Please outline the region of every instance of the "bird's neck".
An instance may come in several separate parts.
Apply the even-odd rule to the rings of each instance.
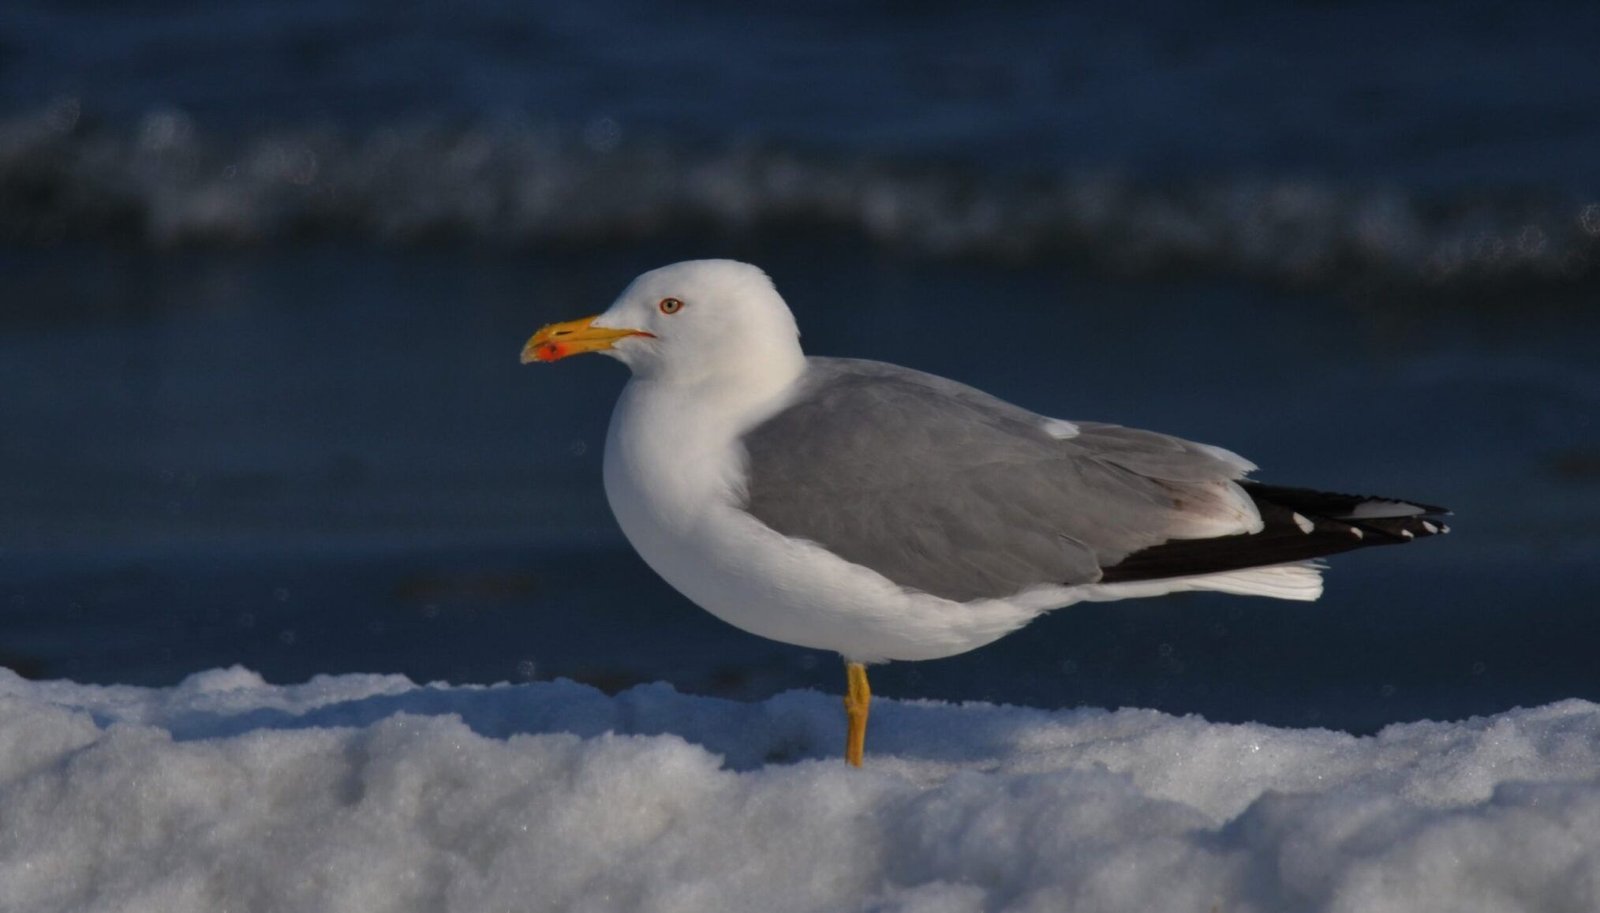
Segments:
[[[736,352],[723,351],[717,358],[690,365],[674,364],[674,370],[649,376],[635,376],[628,388],[631,395],[653,401],[655,408],[690,412],[701,418],[693,423],[708,432],[715,428],[733,437],[777,410],[806,370],[806,360],[795,338],[778,338],[764,344],[747,344]]]
[[[738,371],[709,371],[691,378],[636,377],[627,385],[618,404],[618,418],[627,424],[650,427],[656,439],[671,438],[687,444],[691,439],[701,446],[720,447],[784,407],[805,371],[805,358],[797,353],[793,359],[776,359]]]

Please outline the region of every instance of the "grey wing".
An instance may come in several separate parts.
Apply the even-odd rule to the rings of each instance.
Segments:
[[[1012,595],[1032,585],[1095,583],[1105,568],[1142,549],[1173,539],[1247,532],[1260,522],[1248,497],[1231,482],[1253,467],[1227,451],[1149,432],[1101,424],[1078,424],[1076,436],[1060,438],[1047,431],[1045,418],[955,382],[886,364],[840,359],[814,359],[792,403],[745,435],[748,475],[745,508],[779,533],[816,542],[847,560],[870,567],[903,586],[959,601]]]

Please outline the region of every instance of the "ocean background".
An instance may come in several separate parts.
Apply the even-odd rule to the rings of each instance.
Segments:
[[[1068,608],[980,652],[873,672],[884,696],[1120,707],[1366,732],[1396,720],[1450,719],[1600,692],[1600,7],[1591,4],[1209,3],[1133,5],[813,3],[778,10],[723,3],[50,3],[14,0],[0,9],[0,662],[27,677],[155,685],[238,662],[279,683],[362,670],[459,683],[571,678],[610,689],[661,679],[684,691],[754,700],[793,687],[841,688],[837,658],[750,637],[703,614],[651,575],[613,526],[598,477],[606,418],[626,371],[602,359],[519,367],[520,344],[541,324],[600,311],[637,272],[680,258],[726,255],[762,264],[796,311],[809,352],[890,360],[962,380],[1045,414],[1142,426],[1226,446],[1259,462],[1264,481],[1421,499],[1457,510],[1450,538],[1333,558],[1321,602],[1294,604],[1204,594]]]

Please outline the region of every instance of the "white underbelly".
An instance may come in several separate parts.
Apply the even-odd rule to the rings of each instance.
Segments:
[[[753,634],[786,643],[837,652],[849,659],[863,661],[931,659],[958,654],[989,643],[1034,618],[1043,607],[1026,607],[1013,601],[987,600],[963,604],[903,589],[874,572],[848,562],[810,542],[784,538],[734,507],[710,510],[689,537],[674,535],[652,524],[647,511],[613,507],[626,535],[644,560],[680,593],[722,620]]]
[[[632,447],[618,445],[615,426],[608,437],[604,482],[612,510],[626,537],[648,565],[683,595],[719,618],[750,633],[794,645],[837,652],[855,661],[932,659],[962,653],[995,640],[1049,608],[1073,601],[1058,588],[1008,599],[958,603],[903,588],[867,568],[849,562],[811,542],[784,537],[736,506],[740,467],[727,445],[698,453],[680,436],[669,455],[639,452],[637,442],[651,438],[634,436]]]

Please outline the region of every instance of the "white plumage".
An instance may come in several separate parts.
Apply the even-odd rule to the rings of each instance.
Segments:
[[[1081,601],[1101,601],[1203,589],[1290,599],[1316,599],[1322,590],[1318,568],[1304,564],[1127,583],[1062,585],[1044,581],[1006,597],[957,602],[909,589],[809,541],[780,535],[743,510],[745,455],[740,436],[787,405],[806,366],[792,314],[766,277],[753,266],[729,261],[693,261],[659,269],[639,277],[592,325],[652,333],[623,339],[605,351],[634,369],[615,407],[605,446],[604,481],[609,502],[625,536],[649,565],[684,595],[724,621],[757,635],[866,662],[941,658],[975,649],[1014,630],[1046,611]],[[1183,536],[1225,535],[1259,529],[1260,520],[1246,495],[1234,486],[1226,511],[1186,517]],[[1041,420],[1047,434],[1069,440],[1078,430],[1070,422]],[[658,303],[667,297],[687,302],[677,314],[663,315]],[[1219,448],[1218,452],[1250,469],[1250,464]]]
[[[848,760],[860,763],[869,696],[863,663],[940,658],[972,650],[1015,630],[1044,612],[1072,604],[1202,590],[1297,600],[1315,600],[1322,592],[1320,554],[1442,533],[1442,510],[1399,501],[1266,486],[1244,478],[1255,465],[1226,449],[1134,429],[1042,417],[946,379],[880,363],[806,357],[793,316],[764,273],[748,264],[713,260],[674,264],[640,276],[598,317],[545,327],[523,349],[524,362],[595,351],[618,358],[634,372],[613,412],[604,455],[605,492],[624,534],[648,564],[683,594],[722,620],[765,638],[839,653],[850,665]]]

